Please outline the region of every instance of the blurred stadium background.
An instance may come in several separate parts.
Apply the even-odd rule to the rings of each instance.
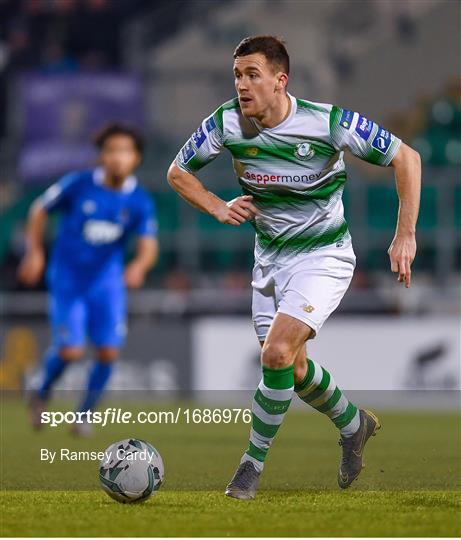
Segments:
[[[243,36],[259,33],[284,35],[292,60],[291,93],[313,101],[331,102],[362,113],[386,126],[422,153],[424,181],[413,284],[409,292],[398,286],[390,271],[387,250],[393,235],[398,203],[391,170],[371,167],[349,156],[349,177],[344,202],[358,260],[355,278],[340,308],[311,347],[314,355],[332,369],[341,386],[355,390],[460,389],[461,192],[461,101],[460,2],[448,0],[250,0],[0,0],[0,249],[2,321],[0,385],[5,389],[22,389],[35,370],[48,339],[46,290],[43,283],[35,290],[24,290],[16,279],[16,268],[24,250],[24,221],[32,200],[64,172],[93,165],[96,156],[88,138],[105,121],[122,120],[143,128],[149,145],[138,176],[156,201],[159,214],[161,256],[144,290],[130,294],[130,334],[111,387],[131,389],[253,389],[258,378],[258,345],[253,334],[250,315],[250,283],[254,234],[249,224],[232,230],[189,207],[168,187],[165,173],[176,152],[205,116],[234,95],[231,52]],[[227,200],[239,194],[228,156],[223,155],[201,175],[209,188]],[[84,373],[79,367],[65,376],[63,387],[72,389],[82,384]],[[254,365],[254,379],[243,379],[243,365]]]

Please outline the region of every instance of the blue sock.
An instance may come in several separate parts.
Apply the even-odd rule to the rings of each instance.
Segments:
[[[96,361],[93,366],[90,372],[87,391],[85,397],[77,411],[85,412],[89,410],[93,410],[103,393],[113,370],[113,363],[105,363]]]
[[[68,365],[68,362],[64,361],[59,355],[56,349],[52,347],[47,352],[43,361],[43,379],[38,391],[41,399],[46,400],[48,399],[51,388],[53,384],[61,375]]]

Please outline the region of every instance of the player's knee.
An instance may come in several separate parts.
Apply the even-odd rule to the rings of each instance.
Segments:
[[[65,361],[70,362],[77,361],[81,359],[84,353],[84,348],[82,347],[63,347],[59,349],[59,356]]]
[[[104,363],[110,363],[115,362],[118,358],[119,354],[119,350],[117,348],[109,347],[101,347],[97,349],[96,354],[97,360]]]
[[[284,342],[280,342],[268,343],[266,342],[262,349],[262,364],[273,369],[280,369],[293,364],[294,359],[294,355],[289,344]]]

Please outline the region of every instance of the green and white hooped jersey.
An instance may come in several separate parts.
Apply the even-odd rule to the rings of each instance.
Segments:
[[[205,120],[178,153],[175,163],[182,169],[193,174],[215,158],[226,148],[231,152],[235,171],[244,194],[251,194],[259,213],[252,222],[256,231],[255,258],[262,264],[285,264],[296,254],[306,252],[350,238],[344,215],[342,196],[346,175],[343,152],[347,148],[356,156],[374,164],[388,166],[396,154],[401,142],[396,136],[360,114],[328,104],[313,103],[290,96],[291,110],[288,117],[274,128],[262,128],[255,119],[243,117],[237,98],[224,104]]]

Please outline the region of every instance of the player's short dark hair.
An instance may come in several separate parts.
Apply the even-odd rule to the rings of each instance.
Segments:
[[[244,38],[237,46],[234,52],[233,57],[234,59],[240,56],[246,56],[251,54],[260,53],[264,55],[267,61],[277,69],[281,69],[284,73],[289,74],[290,62],[289,56],[285,46],[285,42],[280,37],[269,35],[261,35],[259,36],[252,36]]]
[[[107,140],[113,136],[122,135],[130,137],[132,139],[137,151],[142,155],[145,147],[144,138],[135,127],[113,122],[106,125],[96,132],[93,138],[94,143],[98,149],[102,150]]]

